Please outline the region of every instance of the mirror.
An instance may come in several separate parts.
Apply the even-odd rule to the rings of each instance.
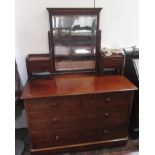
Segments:
[[[52,28],[51,29],[52,33],[53,49],[54,61],[55,71],[67,71],[88,70],[94,70],[96,67],[96,37],[98,27],[97,22],[97,18],[98,20],[97,14],[93,14],[85,13],[83,14],[78,12],[76,15],[75,11],[73,14],[67,12],[66,15],[64,11],[64,15],[59,9],[58,13],[59,14],[55,13],[50,16],[50,20]]]

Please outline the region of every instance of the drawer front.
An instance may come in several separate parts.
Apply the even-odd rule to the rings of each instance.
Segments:
[[[94,107],[92,108],[99,107],[97,108],[105,107],[122,106],[120,107],[125,106],[129,106],[131,104],[132,98],[132,92],[116,92],[114,93],[109,93],[89,95],[83,95],[81,98],[82,105],[86,107]]]
[[[36,99],[26,100],[25,102],[27,105],[29,113],[44,112],[59,111],[63,109],[75,109],[79,107],[80,105],[80,98],[77,96],[72,96],[68,97],[56,97],[46,98]]]
[[[103,66],[106,68],[114,68],[118,67],[118,68],[123,66],[123,62],[124,62],[123,58],[103,58],[105,59],[101,62],[103,62]]]
[[[57,97],[45,98],[35,99],[25,100],[25,102],[27,105],[29,113],[38,112],[44,112],[54,110],[59,110],[59,111],[63,109],[70,109],[87,108],[94,108],[118,106],[128,106],[131,104],[132,98],[132,92],[130,91],[128,92],[121,92],[109,93],[97,94],[85,95],[77,96],[61,97]]]
[[[129,107],[125,107],[113,108],[109,107],[105,108],[86,108],[81,107],[73,110],[71,109],[60,110],[58,113],[58,111],[44,112],[33,113],[29,114],[30,119],[29,119],[31,131],[43,130],[48,129],[54,129],[67,128],[86,125],[90,127],[96,126],[100,127],[101,124],[103,124],[107,127],[110,127],[118,125],[123,125],[121,124],[127,125],[128,121],[129,113]]]
[[[39,72],[50,71],[50,61],[32,61],[28,62],[29,67],[28,67],[31,72]]]
[[[116,93],[109,93],[97,94],[85,95],[62,97],[55,97],[36,99],[29,99],[25,100],[27,114],[29,126],[29,130],[31,142],[31,147],[34,149],[48,147],[75,144],[112,139],[123,138],[127,137],[127,130],[129,114],[130,105],[132,97],[132,92],[118,92]]]
[[[103,65],[105,68],[111,67],[115,68],[118,67],[122,67],[123,66],[123,62],[121,61],[117,62],[104,62]]]
[[[31,134],[31,145],[33,149],[48,147],[59,146],[74,144],[89,142],[93,142],[97,141],[106,140],[112,139],[123,138],[127,136],[127,128],[122,126],[121,126],[117,128],[106,128],[103,126],[99,128],[94,127],[92,128],[86,126],[82,128],[80,127],[79,127],[72,129],[61,129],[53,131],[49,130],[45,130],[44,132],[35,132]]]
[[[27,101],[27,105],[29,113],[29,125],[32,131],[48,129],[54,129],[65,128],[67,127],[89,125],[91,128],[93,125],[97,126],[95,125],[101,126],[99,125],[103,123],[103,121],[106,126],[107,127],[111,127],[112,125],[123,124],[127,124],[128,122],[130,105],[131,101],[131,93],[129,92],[120,92],[116,93],[112,93],[93,95],[74,96],[58,98],[36,99]]]
[[[105,62],[112,62],[110,63],[115,62],[122,62],[124,59],[124,57],[104,57],[103,60]]]

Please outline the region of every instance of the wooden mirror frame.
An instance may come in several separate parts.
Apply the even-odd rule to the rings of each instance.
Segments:
[[[56,74],[61,73],[71,73],[88,72],[98,72],[99,64],[98,65],[99,56],[99,52],[101,36],[101,33],[99,29],[100,13],[100,12],[102,8],[47,8],[47,9],[49,13],[50,31],[51,32],[48,32],[49,47],[49,51],[51,59],[52,69],[52,73]],[[51,21],[53,15],[93,15],[97,16],[96,36],[96,53],[95,60],[95,69],[88,69],[70,70],[69,71],[65,70],[61,71],[57,71],[55,65],[55,58],[54,47],[53,30],[52,19]]]

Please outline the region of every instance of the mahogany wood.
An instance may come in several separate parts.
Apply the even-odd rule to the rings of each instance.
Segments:
[[[27,58],[26,59],[27,70],[28,76],[29,81],[32,77],[34,72],[35,73],[45,72],[47,71],[51,73],[52,69],[51,71],[52,68],[51,65],[51,60],[49,54],[29,54]]]
[[[101,10],[103,8],[47,8],[48,12],[53,15],[65,15],[63,14],[67,15],[65,14],[70,15],[78,15],[76,14],[82,15],[80,14],[85,15],[94,15],[98,14]]]
[[[118,73],[122,75],[123,75],[125,62],[125,56],[121,54],[113,54],[110,56],[105,56],[104,54],[100,54],[99,60],[100,74],[104,74],[104,69],[114,69],[119,71]]]
[[[77,95],[88,94],[104,93],[122,91],[128,91],[135,90],[136,88],[130,81],[123,76],[105,76],[107,77],[102,76],[82,75],[69,74],[67,75],[62,75],[56,76],[51,79],[48,80],[40,79],[33,80],[27,83],[23,92],[22,97],[23,99],[34,98],[46,97],[63,96]]]
[[[52,62],[52,72],[56,74],[63,73],[69,73],[67,72],[74,73],[80,73],[82,70],[86,72],[97,72],[98,74],[98,61],[100,45],[101,33],[99,29],[100,17],[100,11],[103,9],[101,8],[47,8],[47,9],[49,13],[50,31],[49,35],[48,33],[49,44],[50,50],[49,50]],[[88,15],[96,15],[97,17],[96,35],[96,47],[95,64],[95,70],[94,68],[90,69],[86,69],[74,70],[70,69],[70,71],[66,70],[64,70],[60,71],[56,70],[55,64],[55,60],[57,59],[54,51],[53,30],[52,16],[54,16],[55,15]],[[83,35],[80,39],[82,40],[83,39]],[[80,56],[79,59],[82,59],[82,56]],[[88,60],[89,56],[87,59]]]
[[[67,152],[84,151],[88,150],[97,149],[104,147],[112,147],[118,145],[116,146],[121,146],[126,144],[127,138],[122,138],[124,139],[111,140],[107,140],[91,142],[86,143],[76,144],[69,145],[57,147],[48,148],[38,149],[31,149],[31,154],[34,155],[54,155],[58,154],[58,152],[60,153]]]
[[[32,155],[41,155],[39,154],[49,155],[69,151],[77,151],[107,146],[123,145],[127,141],[128,133],[128,128],[133,92],[137,88],[123,76],[107,76],[103,77],[95,75],[84,75],[80,74],[74,75],[61,75],[48,80],[40,79],[30,80],[25,87],[22,94],[22,98],[24,102],[28,124],[30,140],[30,146]]]

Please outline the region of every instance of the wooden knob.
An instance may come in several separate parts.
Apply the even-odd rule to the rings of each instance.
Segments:
[[[108,96],[106,99],[107,104],[108,103],[110,103],[110,98]]]
[[[59,138],[61,137],[57,136],[55,138],[57,141],[61,139]]]
[[[104,113],[104,115],[105,117],[109,117],[109,113],[105,112],[107,113]]]
[[[53,101],[52,106],[57,106],[57,104],[58,103],[54,102]]]
[[[58,118],[56,116],[54,119],[55,124],[56,123],[58,122]]]
[[[105,129],[103,130],[105,131],[103,131],[105,135],[109,132]]]

